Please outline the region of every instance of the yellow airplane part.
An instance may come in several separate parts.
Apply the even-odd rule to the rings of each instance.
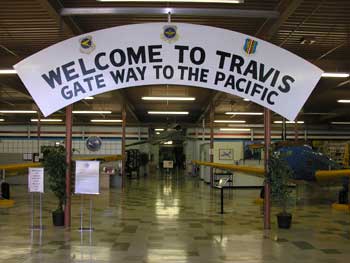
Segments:
[[[332,180],[339,179],[350,176],[350,169],[345,169],[341,170],[322,170],[316,171],[315,176],[318,181],[327,180]]]
[[[264,168],[257,167],[243,166],[233,165],[229,164],[215,163],[209,162],[205,162],[194,160],[193,159],[192,163],[199,165],[207,166],[222,169],[231,170],[245,173],[252,174],[260,176],[264,176],[265,172]]]
[[[17,171],[25,169],[31,167],[38,167],[42,165],[42,163],[38,162],[32,163],[34,162],[29,162],[25,163],[9,164],[0,165],[0,170],[11,171]],[[96,155],[98,156],[92,156],[76,158],[73,158],[73,161],[78,160],[95,160],[95,159],[107,161],[111,161],[122,160],[124,156],[120,155],[108,155],[100,156]]]
[[[245,173],[252,174],[260,176],[264,176],[265,172],[265,168],[247,166],[243,166],[230,164],[215,163],[198,161],[192,161],[192,163],[199,165],[209,166],[211,167],[240,172]],[[350,169],[344,169],[342,170],[324,170],[316,171],[315,176],[317,181],[332,181],[346,177],[350,177]]]
[[[0,170],[12,171],[17,170],[21,170],[30,167],[37,167],[41,165],[42,164],[38,162],[34,163],[32,162],[28,162],[26,163],[8,164],[0,165]]]

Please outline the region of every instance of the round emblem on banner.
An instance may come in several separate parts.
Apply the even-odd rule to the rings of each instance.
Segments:
[[[177,31],[177,26],[173,25],[167,25],[163,27],[163,31],[161,35],[161,39],[169,43],[172,43],[178,40],[179,39],[179,35]]]
[[[92,136],[88,138],[86,142],[86,148],[87,146],[88,150],[93,151],[97,151],[101,148],[102,144],[102,140],[98,137],[96,136]]]
[[[83,53],[89,54],[94,50],[96,46],[93,41],[92,38],[92,36],[86,36],[79,39],[80,47],[80,51]]]

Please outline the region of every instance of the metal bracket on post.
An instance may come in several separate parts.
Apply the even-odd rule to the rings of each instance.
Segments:
[[[169,10],[168,15],[168,22],[170,25],[171,21],[171,12]]]

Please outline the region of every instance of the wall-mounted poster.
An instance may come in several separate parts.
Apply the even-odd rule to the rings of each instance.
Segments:
[[[29,192],[35,192],[44,193],[44,168],[29,168],[28,171],[28,188]]]
[[[75,193],[78,194],[99,194],[99,166],[100,162],[98,161],[76,161],[76,167],[75,188]]]
[[[219,160],[233,160],[233,149],[219,149]]]

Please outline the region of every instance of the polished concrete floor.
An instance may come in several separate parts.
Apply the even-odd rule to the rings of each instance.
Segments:
[[[329,205],[297,206],[291,209],[293,213],[293,227],[289,230],[278,230],[272,215],[272,230],[263,231],[263,219],[261,207],[253,202],[259,194],[259,190],[233,189],[225,190],[225,214],[220,215],[219,191],[210,188],[197,178],[181,176],[163,177],[154,177],[128,181],[127,188],[123,193],[119,190],[103,191],[100,195],[93,198],[93,232],[79,232],[80,220],[79,212],[81,200],[79,196],[73,198],[71,230],[53,227],[50,213],[57,203],[50,193],[43,194],[43,217],[44,231],[30,231],[31,209],[30,197],[25,186],[12,186],[12,195],[16,202],[15,207],[7,209],[0,208],[0,262],[41,262],[45,263],[66,262],[179,262],[244,262],[248,263],[265,262],[350,262],[350,214],[345,212],[333,211]],[[84,205],[84,227],[88,227],[89,198],[85,196]],[[276,214],[277,210],[273,209],[272,214]]]

